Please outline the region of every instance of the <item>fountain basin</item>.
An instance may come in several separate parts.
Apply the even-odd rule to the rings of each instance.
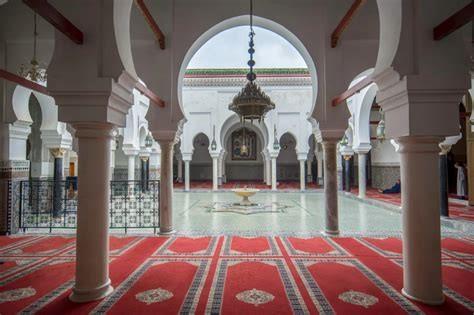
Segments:
[[[261,190],[257,189],[249,188],[238,188],[232,190],[235,194],[241,197],[242,197],[242,199],[238,205],[243,206],[251,206],[254,204],[248,198],[254,195]]]

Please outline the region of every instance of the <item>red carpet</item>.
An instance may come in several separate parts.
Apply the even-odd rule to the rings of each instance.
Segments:
[[[463,220],[474,221],[474,207],[461,204],[460,203],[450,202],[449,205],[449,217],[451,218]],[[379,192],[375,189],[368,189],[366,193],[367,197],[368,198],[385,202],[399,206],[401,205],[401,194],[383,194]],[[358,189],[356,188],[351,190],[351,193],[358,195]]]
[[[0,284],[0,313],[79,314],[99,313],[122,314],[207,314],[212,313],[235,314],[290,314],[294,313],[387,314],[423,313],[430,314],[472,314],[474,310],[474,241],[470,238],[443,238],[443,278],[446,303],[438,307],[427,306],[404,298],[400,293],[402,285],[402,260],[400,239],[393,237],[382,238],[264,237],[221,236],[217,237],[146,237],[113,235],[111,239],[110,274],[115,292],[103,300],[84,304],[75,304],[68,301],[67,297],[73,285],[74,273],[74,238],[65,236],[38,236],[0,237]]]

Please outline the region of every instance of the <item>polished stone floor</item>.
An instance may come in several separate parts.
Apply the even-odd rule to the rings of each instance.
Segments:
[[[191,192],[187,193],[175,191],[173,200],[175,230],[180,234],[229,234],[260,235],[264,234],[275,235],[315,235],[324,230],[325,219],[324,206],[324,196],[322,192],[280,192],[276,193],[268,192],[261,192],[250,198],[256,205],[247,210],[233,204],[241,200],[231,192]],[[401,230],[401,213],[369,204],[341,195],[339,199],[339,221],[341,234],[354,235],[386,235],[399,234]],[[443,225],[442,229],[444,233],[455,233],[456,230]]]

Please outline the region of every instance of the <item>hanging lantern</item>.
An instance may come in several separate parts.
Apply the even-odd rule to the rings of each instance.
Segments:
[[[255,63],[253,59],[253,55],[255,52],[253,38],[255,34],[253,30],[253,5],[252,0],[250,0],[250,31],[249,35],[250,39],[248,52],[250,56],[250,60],[248,61],[249,69],[247,76],[248,81],[244,88],[234,97],[232,103],[228,105],[229,110],[234,111],[239,117],[242,123],[249,120],[251,123],[255,120],[261,122],[268,111],[275,109],[275,104],[271,101],[270,97],[265,94],[255,82],[256,76],[253,70]]]
[[[385,140],[385,129],[384,114],[381,108],[380,110],[381,118],[377,126],[376,131],[376,138],[381,142]]]
[[[38,37],[37,28],[37,17],[35,12],[34,17],[33,48],[33,56],[29,64],[23,64],[20,66],[19,75],[25,78],[35,82],[46,82],[47,78],[46,69],[41,67],[38,61],[36,56],[37,50],[37,35]]]
[[[147,148],[151,148],[153,144],[153,138],[149,132],[145,139],[145,147]]]
[[[211,143],[211,150],[214,151],[217,149],[217,144],[215,138],[215,124],[213,127],[213,139]]]
[[[276,124],[274,127],[274,139],[273,148],[275,151],[279,151],[280,149],[279,141],[278,140],[276,134],[277,134],[276,129]]]

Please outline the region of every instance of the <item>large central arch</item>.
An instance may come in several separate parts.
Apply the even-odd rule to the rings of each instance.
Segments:
[[[215,25],[202,34],[191,46],[188,50],[182,61],[178,76],[177,88],[178,102],[182,112],[185,113],[182,98],[183,81],[187,67],[191,59],[200,48],[215,35],[230,28],[241,26],[249,25],[249,15],[243,15],[227,19]],[[300,40],[295,35],[282,25],[271,20],[257,16],[253,16],[253,21],[254,25],[271,31],[281,36],[294,46],[294,47],[300,54],[306,63],[311,76],[312,84],[312,107],[309,113],[309,116],[313,112],[317,97],[317,88],[318,84],[316,67],[314,62],[309,53]]]

